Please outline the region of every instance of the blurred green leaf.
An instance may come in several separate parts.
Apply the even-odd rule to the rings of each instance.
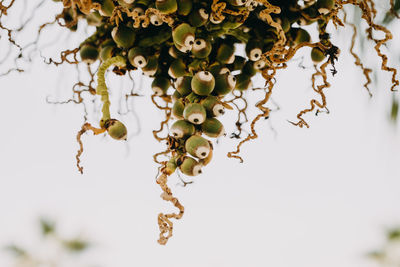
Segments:
[[[40,221],[40,226],[42,234],[45,236],[49,234],[51,234],[55,232],[55,222],[54,222],[50,220],[45,218],[41,218]]]
[[[398,227],[397,229],[393,229],[388,231],[387,233],[387,237],[389,241],[396,240],[400,239],[400,230]]]
[[[385,16],[383,20],[383,22],[384,24],[388,24],[392,22],[396,17],[391,11],[388,11]],[[397,13],[399,13],[400,7],[400,0],[395,0],[394,11]]]
[[[14,254],[14,256],[19,257],[23,257],[27,256],[27,252],[23,249],[20,247],[13,244],[6,246],[5,249],[6,250],[9,252]]]
[[[368,252],[368,257],[369,257],[376,260],[381,260],[385,257],[385,253],[381,251],[374,251],[369,253]]]
[[[393,122],[396,122],[398,117],[399,111],[399,103],[393,95],[393,99],[391,108],[390,117]]]
[[[87,241],[77,238],[75,239],[67,240],[63,241],[63,244],[65,248],[72,252],[82,252],[88,248],[89,244]]]

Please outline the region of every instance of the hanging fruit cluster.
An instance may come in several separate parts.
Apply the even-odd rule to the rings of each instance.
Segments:
[[[159,140],[167,140],[168,149],[158,155],[168,155],[169,159],[161,162],[161,173],[157,181],[163,190],[162,198],[171,202],[179,209],[179,213],[159,214],[158,220],[161,233],[159,243],[164,245],[172,234],[172,218],[178,219],[182,217],[184,210],[167,185],[167,177],[177,171],[189,176],[199,175],[212,158],[213,150],[212,140],[225,134],[224,126],[218,118],[232,107],[226,96],[244,99],[243,92],[253,88],[251,78],[259,72],[265,79],[264,96],[256,105],[260,112],[251,123],[251,133],[240,141],[236,151],[229,153],[229,157],[241,159],[238,154],[243,143],[257,137],[254,126],[257,121],[270,115],[270,110],[266,105],[272,92],[276,72],[284,68],[300,48],[307,47],[311,48],[310,56],[315,65],[315,72],[312,77],[312,87],[322,100],[311,99],[310,106],[299,113],[296,125],[309,127],[302,115],[312,111],[326,108],[326,100],[323,90],[329,86],[326,70],[327,66],[332,66],[332,75],[336,73],[335,62],[339,55],[340,49],[332,43],[327,28],[329,22],[338,27],[345,26],[346,20],[339,15],[345,5],[352,5],[360,8],[363,18],[368,25],[367,37],[375,43],[375,49],[382,62],[381,69],[392,74],[392,90],[399,84],[395,69],[387,65],[387,57],[380,49],[392,36],[388,30],[374,22],[376,13],[374,0],[182,0],[53,0],[63,4],[64,9],[56,18],[57,22],[73,31],[77,30],[79,20],[86,20],[87,24],[97,27],[95,33],[82,42],[78,48],[61,52],[61,62],[49,61],[57,65],[64,62],[93,64],[99,62],[96,93],[102,100],[102,118],[97,128],[86,122],[77,136],[81,147],[77,156],[79,170],[79,157],[82,152],[81,134],[89,130],[97,134],[107,132],[113,139],[122,140],[127,138],[127,128],[110,114],[110,100],[105,78],[106,70],[112,66],[114,74],[121,75],[137,70],[152,78],[153,101],[159,108],[164,110],[167,118],[161,125],[169,125],[169,135],[165,137],[154,136]],[[315,24],[319,34],[318,40],[313,40],[304,26]],[[374,37],[374,30],[384,33],[384,39]],[[358,63],[369,81],[369,76],[362,64]],[[161,106],[155,102],[156,97],[166,104]],[[316,80],[319,76],[324,82],[318,86]],[[244,53],[235,50],[244,45]],[[168,123],[172,115],[175,121]],[[235,123],[239,131],[241,123]]]

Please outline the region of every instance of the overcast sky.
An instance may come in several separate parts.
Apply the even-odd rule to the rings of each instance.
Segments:
[[[382,245],[384,229],[400,223],[400,133],[387,119],[390,106],[389,75],[379,73],[379,86],[373,87],[374,98],[370,99],[362,86],[364,79],[346,52],[349,38],[338,38],[337,42],[343,51],[337,66],[339,72],[331,81],[332,87],[326,91],[330,113],[307,117],[311,129],[300,129],[289,124],[286,120],[295,120],[296,113],[306,106],[313,95],[309,81],[312,71],[298,68],[297,63],[279,74],[273,97],[281,109],[256,126],[260,138],[243,146],[244,164],[226,157],[226,153],[234,148],[237,140],[221,138],[215,148],[215,155],[211,164],[204,169],[202,175],[194,178],[194,183],[185,187],[179,186],[176,176],[171,177],[170,186],[186,208],[183,219],[175,223],[174,235],[165,248],[157,244],[157,213],[174,210],[159,198],[161,192],[154,181],[158,166],[152,160],[153,154],[164,149],[165,145],[154,140],[151,131],[158,127],[163,115],[149,102],[150,82],[144,78],[140,92],[146,96],[136,98],[132,103],[140,119],[141,131],[126,143],[88,134],[83,137],[85,148],[82,158],[85,174],[80,176],[75,166],[75,154],[78,146],[74,137],[82,124],[83,108],[72,104],[53,106],[45,102],[47,96],[60,100],[66,99],[76,76],[71,67],[50,68],[37,61],[29,73],[11,75],[0,79],[2,125],[0,133],[0,246],[15,240],[33,248],[37,241],[35,224],[39,215],[50,216],[59,222],[61,232],[67,236],[79,232],[97,243],[86,260],[104,266],[122,267],[135,266],[203,266],[234,267],[238,266],[311,267],[358,267],[373,266],[364,254]],[[131,134],[137,130],[137,122],[132,114],[120,118],[116,112],[121,89],[128,92],[130,85],[126,79],[122,85],[111,73],[107,78],[113,96],[112,113],[126,123]],[[229,133],[234,127],[234,114],[228,112],[222,120]],[[261,95],[248,91],[250,101],[253,105]],[[0,255],[0,266],[8,266],[10,258]],[[368,49],[368,62],[377,65],[377,60]],[[398,56],[391,62],[399,66]],[[310,68],[311,64],[308,59],[303,63]],[[249,116],[255,116],[255,111],[251,110]],[[259,78],[254,84],[262,84]]]

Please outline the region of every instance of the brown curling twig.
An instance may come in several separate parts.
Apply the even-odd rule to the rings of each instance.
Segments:
[[[162,98],[164,100],[166,105],[164,106],[160,106],[155,100],[156,95],[154,93],[151,97],[151,99],[154,105],[159,109],[164,111],[165,113],[165,120],[163,120],[160,124],[160,129],[158,130],[153,130],[153,134],[154,138],[160,142],[168,139],[168,135],[167,137],[160,137],[158,134],[163,131],[165,126],[167,126],[169,121],[171,118],[172,111],[168,104],[170,101],[170,97],[168,96],[161,96],[161,100]]]
[[[90,123],[84,123],[81,129],[77,134],[76,138],[79,145],[79,148],[76,155],[76,165],[80,173],[83,174],[83,168],[80,164],[81,160],[80,161],[80,156],[81,156],[84,150],[83,148],[83,144],[81,140],[81,136],[87,131],[91,130],[95,136],[96,135],[97,135],[105,132],[106,130],[105,129],[97,128],[93,127]]]
[[[321,98],[322,103],[315,99],[310,100],[310,108],[305,109],[299,112],[297,116],[297,117],[299,121],[296,123],[289,121],[292,124],[301,128],[305,125],[308,129],[310,127],[302,117],[306,114],[313,111],[316,107],[318,107],[322,109],[326,109],[327,106],[326,97],[323,91],[323,89],[330,87],[330,85],[328,81],[327,82],[326,68],[328,65],[330,60],[328,59],[325,63],[321,65],[320,69],[319,71],[317,66],[315,66],[315,68],[316,72],[313,74],[311,79],[312,81],[312,86],[313,90],[319,94]],[[321,85],[316,86],[316,77],[320,75],[323,79],[323,84]]]
[[[359,57],[354,51],[355,41],[357,33],[357,29],[355,25],[351,23],[346,23],[351,26],[352,26],[353,30],[353,34],[352,37],[350,50],[349,50],[352,56],[354,57],[355,61],[355,65],[360,67],[363,72],[363,74],[367,81],[366,82],[364,85],[364,87],[367,91],[369,94],[371,98],[372,96],[372,94],[368,86],[371,82],[370,74],[372,71],[372,69],[368,68],[365,67],[361,61]]]
[[[171,189],[167,186],[168,178],[168,174],[166,170],[166,162],[164,162],[162,167],[161,174],[156,180],[163,192],[161,195],[161,197],[163,200],[171,202],[179,211],[178,213],[171,213],[165,214],[163,213],[159,213],[158,218],[158,223],[160,231],[158,242],[159,244],[164,245],[168,242],[168,240],[173,234],[173,224],[171,219],[175,219],[177,220],[181,219],[184,213],[184,208],[176,197],[173,196]]]
[[[81,62],[77,59],[77,55],[80,49],[79,47],[72,50],[65,50],[60,53],[60,61],[56,62],[53,58],[49,58],[48,61],[42,54],[41,56],[46,64],[51,65],[49,64],[53,64],[57,66],[62,64],[65,62],[69,63],[70,64],[78,64]],[[73,59],[70,59],[67,57],[71,55],[73,55]]]
[[[369,26],[366,31],[367,33],[367,38],[375,42],[374,48],[377,54],[381,59],[381,70],[392,73],[392,82],[391,91],[395,91],[394,88],[399,85],[399,80],[396,78],[397,74],[397,69],[387,66],[388,59],[387,55],[381,52],[381,46],[387,43],[393,37],[391,32],[385,27],[381,25],[374,24],[374,19],[377,13],[377,12],[372,1],[364,0],[359,1],[353,0],[344,1],[340,0],[336,0],[336,4],[342,6],[346,4],[351,4],[359,7],[362,12],[362,19],[367,22],[368,26]],[[373,31],[379,31],[385,34],[385,37],[382,39],[377,39],[373,37]]]
[[[251,132],[245,139],[241,140],[237,146],[235,151],[230,152],[226,155],[230,158],[234,158],[239,159],[242,164],[243,162],[243,158],[237,154],[239,154],[240,153],[240,149],[243,144],[250,141],[251,140],[258,138],[258,134],[256,133],[255,128],[256,123],[262,118],[268,118],[270,113],[270,109],[269,108],[264,106],[268,101],[269,100],[272,93],[272,89],[274,85],[271,80],[266,84],[268,85],[268,89],[265,94],[263,99],[256,104],[256,107],[262,112],[256,116],[252,121],[250,125]]]

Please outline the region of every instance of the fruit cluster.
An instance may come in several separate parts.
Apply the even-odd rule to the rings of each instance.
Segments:
[[[322,90],[330,86],[327,80],[326,66],[332,65],[332,75],[336,73],[335,64],[340,50],[331,41],[327,28],[329,22],[337,27],[346,25],[345,15],[341,19],[340,12],[346,4],[359,7],[368,26],[367,37],[375,43],[375,49],[382,62],[381,69],[392,74],[392,89],[399,84],[396,69],[387,66],[387,57],[380,49],[393,36],[386,28],[373,22],[376,16],[374,0],[52,0],[56,2],[62,2],[64,9],[56,18],[57,22],[73,31],[77,30],[79,20],[85,20],[87,24],[96,27],[96,31],[74,50],[68,50],[61,53],[61,62],[93,64],[99,62],[96,93],[102,97],[102,118],[97,129],[86,122],[77,136],[82,149],[77,154],[79,169],[79,155],[83,152],[80,137],[88,129],[97,134],[106,132],[116,140],[126,139],[127,129],[123,123],[111,116],[109,94],[105,78],[106,69],[113,67],[114,74],[123,75],[131,71],[140,70],[143,74],[153,78],[151,86],[154,96],[165,102],[165,107],[167,118],[166,125],[171,115],[176,119],[169,127],[169,136],[157,140],[166,140],[169,145],[165,153],[170,159],[162,162],[161,173],[157,181],[163,190],[162,198],[171,202],[180,210],[178,214],[160,214],[158,219],[161,232],[159,242],[164,245],[172,234],[172,218],[179,219],[184,213],[183,207],[173,195],[167,185],[167,177],[178,170],[189,177],[199,175],[203,167],[211,161],[213,146],[209,138],[217,138],[225,134],[224,125],[217,119],[232,107],[225,97],[231,95],[242,99],[242,92],[253,88],[251,78],[259,72],[266,81],[264,89],[265,97],[255,105],[262,112],[251,121],[251,133],[240,142],[235,152],[230,152],[228,156],[241,159],[238,154],[243,143],[257,137],[253,126],[260,118],[268,118],[271,110],[266,106],[272,91],[276,71],[284,69],[299,49],[309,47],[311,51],[311,58],[315,65],[315,72],[312,77],[312,86],[323,102],[312,99],[309,107],[300,112],[297,117],[299,121],[294,125],[309,127],[302,116],[311,111],[326,108],[326,99]],[[306,26],[315,24],[319,34],[317,40],[312,40]],[[374,30],[384,33],[384,39],[374,37]],[[357,62],[370,82],[369,71]],[[321,77],[324,84],[316,85],[316,77]],[[72,53],[74,57],[73,62],[66,57]]]

